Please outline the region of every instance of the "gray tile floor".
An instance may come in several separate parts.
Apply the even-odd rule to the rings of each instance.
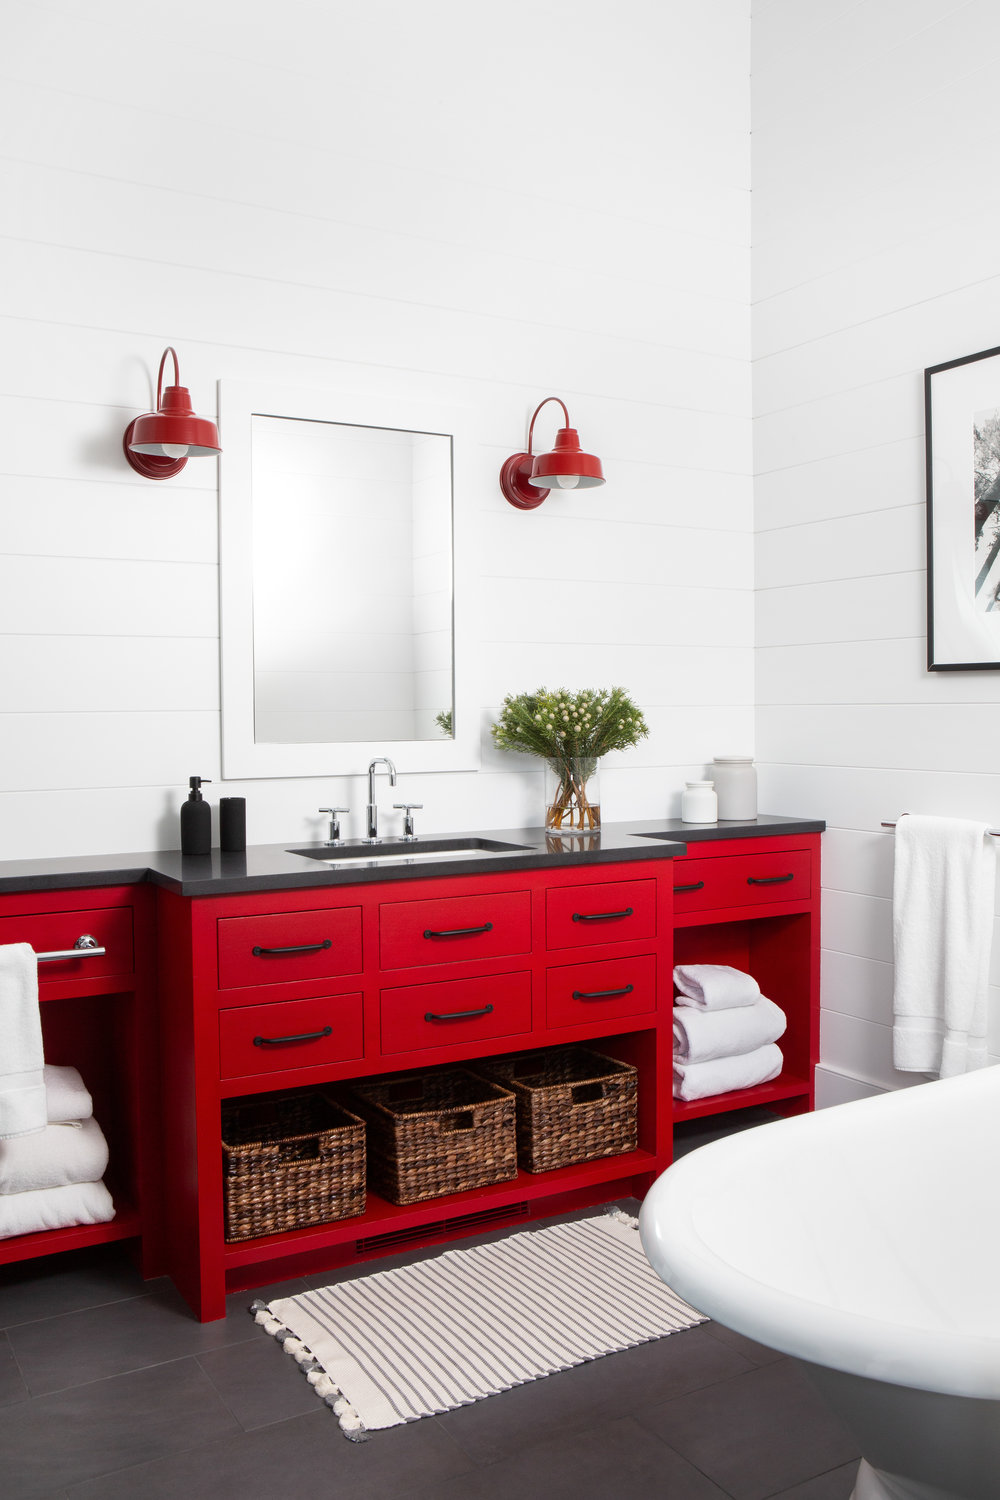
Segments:
[[[230,1298],[226,1320],[200,1326],[166,1280],[143,1283],[120,1248],[108,1247],[7,1268],[0,1276],[0,1495],[16,1500],[274,1500],[304,1495],[352,1500],[598,1500],[848,1500],[859,1456],[850,1437],[829,1414],[796,1363],[711,1323],[569,1370],[453,1412],[378,1434],[359,1446],[344,1440],[333,1416],[317,1399],[294,1362],[255,1324],[246,1309],[253,1295],[283,1295],[334,1279],[321,1276]],[[412,1256],[373,1263],[366,1273],[403,1263]]]

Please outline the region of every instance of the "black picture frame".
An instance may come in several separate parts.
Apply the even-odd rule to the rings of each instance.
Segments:
[[[927,671],[1000,670],[1000,345],[928,368],[924,373],[926,477],[927,589]]]

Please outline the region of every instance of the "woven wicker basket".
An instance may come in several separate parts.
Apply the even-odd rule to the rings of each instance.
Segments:
[[[457,1068],[430,1070],[417,1074],[359,1081],[351,1085],[351,1104],[367,1121],[370,1186],[395,1205],[407,1205],[444,1195],[516,1178],[515,1099],[509,1091],[466,1070]]]
[[[225,1240],[242,1240],[362,1214],[365,1207],[365,1124],[319,1091],[300,1093],[227,1101],[222,1107],[222,1141],[225,1196]]]
[[[637,1146],[637,1068],[582,1047],[564,1047],[485,1060],[475,1065],[478,1073],[510,1089],[517,1099],[517,1141],[519,1166],[533,1173],[548,1171],[574,1163],[625,1153]]]

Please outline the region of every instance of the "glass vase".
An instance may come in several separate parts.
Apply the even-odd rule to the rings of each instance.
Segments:
[[[596,758],[568,757],[547,760],[545,775],[545,829],[566,832],[586,832],[600,827],[599,762]]]

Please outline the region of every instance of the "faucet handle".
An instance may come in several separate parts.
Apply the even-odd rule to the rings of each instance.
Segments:
[[[327,843],[332,845],[342,843],[341,836],[339,814],[351,811],[348,807],[340,806],[336,807],[324,807],[317,810],[330,815],[330,828]]]
[[[416,840],[412,810],[424,808],[422,803],[405,802],[393,804],[394,809],[405,810],[404,829],[404,841]]]

